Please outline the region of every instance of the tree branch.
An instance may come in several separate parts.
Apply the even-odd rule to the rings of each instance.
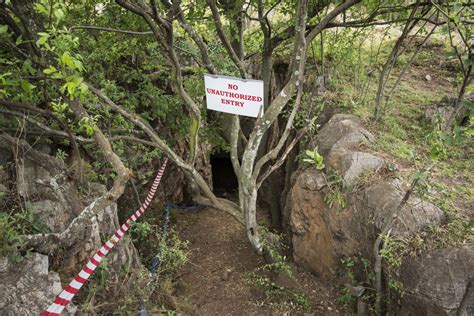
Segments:
[[[104,27],[94,26],[72,26],[68,29],[72,30],[70,31],[83,29],[88,30],[92,30],[109,32],[125,34],[130,35],[153,35],[153,32],[151,31],[139,32],[141,31],[134,31],[118,29]]]
[[[309,129],[309,125],[307,125],[297,133],[297,134],[290,144],[287,145],[283,153],[279,159],[263,173],[263,175],[258,179],[257,184],[257,188],[259,189],[265,180],[276,170],[281,167],[281,166],[285,161],[290,153],[296,145],[304,135]]]
[[[49,110],[47,109],[42,109],[37,107],[22,103],[14,102],[7,100],[0,100],[0,105],[10,108],[17,109],[21,109],[41,114],[42,115],[51,118],[58,123],[61,128],[63,128],[72,144],[74,153],[76,157],[80,160],[81,155],[76,141],[76,137],[75,137],[67,124],[66,124]],[[81,180],[82,174],[81,166],[79,166],[79,180]]]
[[[315,27],[311,29],[310,33],[306,36],[306,40],[308,43],[312,41],[327,25],[330,22],[341,13],[345,11],[349,8],[360,2],[362,0],[347,0],[335,8],[324,17]]]
[[[247,74],[245,70],[245,66],[236,53],[231,44],[224,31],[219,12],[216,4],[216,0],[206,0],[211,10],[215,25],[218,36],[221,42],[231,58],[235,65],[238,69],[242,78],[247,78]]]
[[[210,59],[207,46],[202,38],[186,20],[183,13],[183,12],[180,6],[178,9],[177,19],[182,28],[184,29],[193,40],[199,48],[204,65],[208,71],[212,74],[217,74],[217,71]]]

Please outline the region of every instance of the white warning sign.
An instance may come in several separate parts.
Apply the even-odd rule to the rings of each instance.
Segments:
[[[204,76],[207,104],[207,108],[212,110],[240,115],[252,117],[257,117],[263,108],[264,86],[263,81],[259,80],[244,79],[206,74]]]

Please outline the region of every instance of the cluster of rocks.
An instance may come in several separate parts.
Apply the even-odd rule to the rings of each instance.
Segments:
[[[362,256],[373,260],[373,245],[378,235],[397,209],[405,194],[400,182],[387,168],[388,162],[372,154],[361,151],[362,144],[374,141],[374,136],[362,126],[361,121],[353,115],[335,114],[319,131],[316,142],[320,153],[324,156],[327,169],[332,169],[343,178],[347,186],[345,191],[348,202],[347,207],[339,212],[328,207],[324,197],[329,193],[326,173],[310,166],[301,167],[292,176],[292,183],[283,214],[289,218],[292,235],[293,256],[296,262],[308,269],[321,278],[332,279],[335,275],[341,258],[349,256]],[[404,315],[416,314],[443,315],[455,314],[465,296],[467,287],[474,279],[474,245],[467,245],[458,249],[438,249],[410,259],[404,259],[399,272],[405,295],[401,298],[397,314]],[[412,196],[400,211],[391,233],[394,238],[403,238],[424,230],[433,225],[441,225],[445,220],[445,215],[439,208],[430,203]],[[357,184],[362,175],[368,175],[369,181],[365,180],[363,187]],[[474,300],[470,300],[467,308],[474,312]],[[373,176],[376,171],[385,175],[378,177]]]

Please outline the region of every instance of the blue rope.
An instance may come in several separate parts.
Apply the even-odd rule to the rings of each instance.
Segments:
[[[147,312],[145,304],[143,300],[141,300],[140,310],[139,312],[139,316],[149,316],[148,312]]]
[[[167,204],[165,210],[165,221],[163,227],[163,234],[161,242],[165,241],[168,235],[168,230],[170,219],[171,204]],[[149,270],[152,274],[155,274],[159,267],[161,262],[160,258],[160,254],[158,253],[152,260]]]
[[[160,255],[158,255],[154,257],[150,266],[149,270],[152,274],[156,273],[156,272],[159,267],[161,262],[159,256]]]
[[[164,242],[168,236],[168,231],[169,227],[170,217],[171,208],[183,210],[187,211],[191,211],[200,210],[206,206],[200,204],[196,204],[188,206],[183,206],[176,204],[168,203],[165,208],[165,221],[163,227],[163,233],[161,242]],[[160,254],[158,253],[152,260],[149,270],[154,276],[161,264]],[[142,299],[140,309],[139,316],[149,316],[144,302]]]
[[[162,240],[163,242],[166,238],[168,234],[168,228],[170,219],[170,215],[171,205],[169,204],[166,205],[165,214],[165,222],[163,228],[163,235]]]

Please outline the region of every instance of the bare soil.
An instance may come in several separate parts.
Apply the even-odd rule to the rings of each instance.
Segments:
[[[262,300],[264,294],[250,283],[246,274],[265,264],[261,256],[256,254],[247,239],[243,226],[226,213],[209,208],[195,212],[178,211],[177,217],[177,232],[181,239],[189,240],[189,261],[180,272],[180,277],[175,295],[179,313],[187,315],[289,315],[336,315],[345,314],[344,308],[337,300],[339,295],[337,280],[323,282],[305,271],[295,268],[294,278],[296,282],[297,289],[305,294],[312,306],[305,310],[282,302],[274,302],[270,303]]]

